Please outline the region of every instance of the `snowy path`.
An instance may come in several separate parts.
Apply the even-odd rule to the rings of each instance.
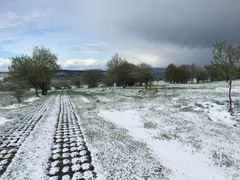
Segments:
[[[91,161],[91,154],[87,147],[82,134],[77,116],[72,103],[68,96],[63,94],[55,96],[51,96],[38,108],[30,115],[26,115],[24,123],[17,123],[10,132],[0,139],[0,180],[6,180],[19,179],[17,180],[28,179],[32,180],[39,179],[95,179],[96,175]]]
[[[52,97],[45,102],[30,115],[28,115],[23,119],[26,119],[23,124],[17,123],[14,128],[13,128],[6,134],[0,134],[2,135],[0,143],[0,176],[5,172],[8,166],[12,161],[12,160],[15,156],[18,150],[30,134],[40,120],[41,120],[48,109],[49,103],[52,99]]]
[[[60,111],[58,115],[56,130],[54,137],[54,142],[52,150],[52,155],[49,160],[50,162],[49,172],[48,174],[51,178],[49,179],[93,179],[96,175],[94,171],[94,168],[91,162],[91,157],[90,152],[87,147],[80,127],[79,122],[74,109],[73,105],[68,96],[62,96],[60,108]]]

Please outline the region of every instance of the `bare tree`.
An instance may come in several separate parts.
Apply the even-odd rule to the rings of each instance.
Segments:
[[[213,58],[212,63],[216,68],[220,76],[228,83],[229,87],[229,94],[228,92],[229,100],[229,112],[233,111],[231,93],[232,85],[232,81],[237,77],[239,73],[240,59],[240,47],[239,47],[232,45],[227,45],[224,41],[220,41],[214,44],[213,54]]]

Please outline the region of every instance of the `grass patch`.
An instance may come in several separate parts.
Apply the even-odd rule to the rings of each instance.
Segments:
[[[148,122],[144,122],[144,126],[143,127],[147,129],[156,129],[157,127],[157,123],[156,123],[149,121]]]
[[[221,167],[229,167],[233,166],[234,162],[231,157],[226,154],[223,152],[214,151],[212,155],[213,159],[215,163],[216,164],[220,166]]]

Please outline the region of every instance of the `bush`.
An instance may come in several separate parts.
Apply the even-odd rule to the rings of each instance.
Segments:
[[[23,88],[19,86],[13,86],[11,89],[13,93],[13,96],[17,99],[18,103],[22,102],[22,99],[24,92]]]

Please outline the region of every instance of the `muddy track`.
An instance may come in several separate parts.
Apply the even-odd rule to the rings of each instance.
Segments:
[[[1,135],[0,146],[0,176],[6,171],[8,166],[12,161],[12,160],[15,156],[15,155],[22,144],[27,138],[35,127],[37,123],[41,120],[47,111],[49,106],[49,104],[53,98],[54,97],[50,97],[49,99],[42,103],[39,107],[34,110],[32,114],[26,116],[21,120],[25,120],[24,121],[20,121],[20,123],[16,123],[10,131],[4,135],[3,134]]]
[[[75,180],[94,179],[96,178],[96,174],[93,167],[91,158],[91,154],[86,145],[80,126],[79,122],[74,109],[73,105],[68,96],[62,95],[59,110],[57,121],[56,130],[54,136],[52,150],[52,154],[49,159],[48,176],[52,179],[60,180],[64,179],[66,180],[70,179]]]

